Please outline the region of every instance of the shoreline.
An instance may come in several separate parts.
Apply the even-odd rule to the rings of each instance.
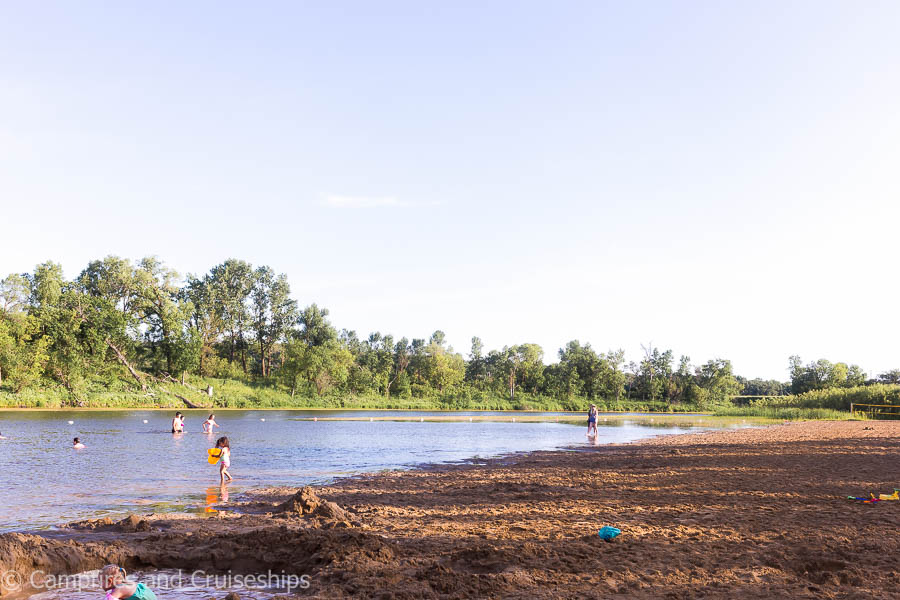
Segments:
[[[230,511],[207,518],[181,513],[135,517],[129,523],[28,534],[0,535],[0,557],[13,556],[16,569],[45,563],[63,571],[86,570],[103,561],[162,568],[207,568],[252,571],[268,567],[312,575],[313,584],[304,597],[369,597],[389,591],[398,598],[514,596],[534,598],[590,595],[646,598],[843,597],[855,592],[872,597],[900,597],[900,570],[894,559],[900,552],[900,501],[869,505],[847,501],[846,496],[889,492],[900,484],[900,421],[814,422],[655,436],[629,443],[521,453],[470,462],[421,466],[414,469],[352,476],[315,489],[314,493],[346,510],[344,521],[272,512],[295,491],[293,487],[250,490]],[[621,528],[622,536],[604,544],[595,533],[602,524]]]
[[[14,412],[90,412],[143,411],[182,412],[191,411],[206,412],[213,410],[217,412],[236,411],[311,411],[352,412],[407,412],[468,413],[522,413],[526,414],[543,413],[569,414],[579,416],[586,415],[586,411],[523,410],[505,409],[419,409],[397,408],[331,408],[323,407],[309,408],[287,407],[253,407],[249,408],[221,407],[182,408],[162,407],[138,407],[67,407],[63,408],[45,407],[0,407],[0,413],[5,411]],[[695,412],[651,412],[629,411],[600,411],[600,415],[643,415],[652,416],[657,415],[666,416],[717,416],[713,413]],[[722,417],[726,418],[739,418],[737,417]]]

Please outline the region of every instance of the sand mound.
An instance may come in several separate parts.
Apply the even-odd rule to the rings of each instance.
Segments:
[[[105,518],[84,520],[71,522],[62,525],[63,528],[86,530],[92,530],[109,528],[114,525],[114,521],[108,517]]]
[[[148,532],[152,529],[149,521],[133,514],[130,514],[120,521],[114,522],[111,518],[107,517],[98,519],[91,519],[68,523],[62,526],[69,529],[90,530],[106,530],[127,533]]]
[[[350,515],[337,504],[320,498],[311,487],[307,486],[299,490],[295,495],[275,509],[276,513],[283,516],[307,516],[321,519],[330,522],[350,526]]]
[[[130,533],[137,532],[150,531],[151,529],[150,523],[145,519],[143,519],[133,514],[131,514],[124,519],[116,523],[114,527],[120,531]]]

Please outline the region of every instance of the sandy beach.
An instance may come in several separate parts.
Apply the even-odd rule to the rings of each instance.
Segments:
[[[900,501],[865,504],[848,500],[847,496],[889,493],[900,486],[900,422],[802,422],[759,428],[658,437],[631,444],[594,447],[582,450],[531,453],[461,465],[439,466],[346,479],[288,503],[297,489],[272,488],[236,498],[227,511],[210,518],[195,514],[140,516],[117,523],[96,520],[44,535],[7,534],[0,536],[0,597],[15,597],[8,585],[11,573],[23,575],[38,567],[47,572],[79,572],[113,561],[134,568],[172,568],[251,572],[269,569],[310,575],[311,586],[299,597],[340,598],[900,598]],[[603,524],[620,528],[623,534],[609,543],[596,535]]]

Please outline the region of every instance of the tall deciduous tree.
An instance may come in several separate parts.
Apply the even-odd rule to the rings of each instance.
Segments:
[[[209,283],[216,307],[216,312],[228,337],[228,361],[234,363],[239,352],[243,373],[248,373],[246,336],[250,317],[250,298],[253,290],[254,274],[252,266],[247,262],[235,259],[230,259],[212,268],[209,273]]]
[[[252,324],[259,352],[260,374],[264,377],[270,373],[270,358],[274,345],[283,340],[289,329],[296,322],[297,312],[297,302],[290,298],[290,287],[284,273],[276,276],[271,267],[264,266],[255,269],[251,294],[252,304]]]

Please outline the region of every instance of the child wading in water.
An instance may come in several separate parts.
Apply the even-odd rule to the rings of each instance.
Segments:
[[[208,419],[203,423],[202,427],[204,433],[213,433],[214,427],[220,427],[215,421],[215,414],[210,414]]]
[[[217,440],[216,447],[221,449],[222,451],[219,462],[220,466],[220,480],[222,485],[224,485],[226,478],[230,481],[234,478],[228,473],[228,469],[230,466],[230,446],[228,437],[222,437]]]
[[[126,571],[116,565],[111,564],[106,566],[101,569],[99,576],[100,585],[106,593],[106,600],[122,599],[123,600],[158,600],[153,592],[142,583],[137,583],[126,581]]]

